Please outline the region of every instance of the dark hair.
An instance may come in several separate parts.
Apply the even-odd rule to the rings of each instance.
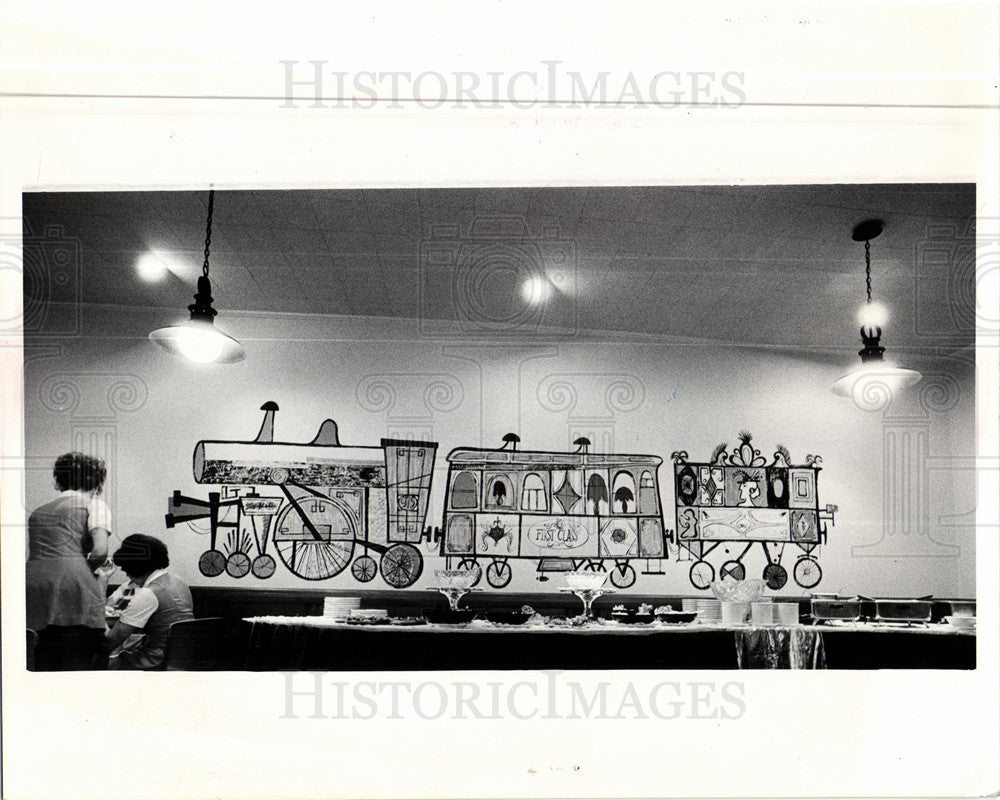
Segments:
[[[71,452],[61,456],[56,459],[53,473],[56,485],[61,491],[70,490],[75,490],[87,492],[101,489],[107,477],[107,471],[104,460],[78,452]]]
[[[169,564],[168,550],[165,544],[157,538],[143,534],[132,534],[125,538],[113,557],[112,561],[131,577],[144,575],[155,570],[166,568]]]

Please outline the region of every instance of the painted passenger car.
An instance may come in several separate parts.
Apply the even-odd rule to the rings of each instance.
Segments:
[[[680,550],[695,559],[689,570],[690,583],[698,589],[707,589],[717,576],[715,567],[707,557],[721,545],[730,544],[742,549],[739,555],[722,563],[718,571],[718,578],[745,579],[746,570],[743,560],[756,543],[763,551],[767,561],[761,577],[773,591],[784,588],[789,576],[781,562],[786,546],[790,545],[800,553],[793,568],[793,578],[799,586],[810,590],[821,581],[822,571],[813,553],[827,538],[826,522],[833,522],[836,506],[828,505],[821,510],[818,495],[818,481],[822,458],[808,454],[803,465],[792,464],[789,452],[779,444],[771,463],[752,445],[752,435],[744,432],[739,435],[740,444],[728,453],[726,444],[719,445],[708,462],[691,462],[686,451],[673,452],[674,464],[677,544]]]
[[[654,455],[590,454],[587,439],[578,440],[579,449],[574,452],[517,450],[518,436],[509,433],[500,449],[456,448],[447,455],[449,464],[440,553],[451,561],[457,558],[459,567],[479,571],[485,566],[487,582],[496,589],[506,586],[511,579],[510,559],[531,559],[537,561],[539,573],[584,569],[609,570],[612,583],[619,588],[631,586],[637,578],[632,562],[642,559],[660,561],[668,556],[657,478],[662,459]]]

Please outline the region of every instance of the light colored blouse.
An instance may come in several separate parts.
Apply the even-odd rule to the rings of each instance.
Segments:
[[[104,629],[104,600],[99,583],[86,559],[84,543],[91,529],[102,528],[110,532],[111,514],[103,500],[85,493],[70,490],[63,492],[53,501],[38,508],[28,518],[28,560],[26,566],[26,626],[36,632],[50,626],[81,626]]]

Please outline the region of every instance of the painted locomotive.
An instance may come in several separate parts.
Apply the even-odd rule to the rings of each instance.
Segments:
[[[782,589],[789,576],[780,561],[787,544],[801,550],[792,575],[802,588],[816,587],[823,575],[814,554],[824,541],[836,507],[819,508],[817,487],[821,458],[809,455],[804,465],[793,465],[786,449],[780,447],[769,465],[745,433],[732,453],[721,444],[708,462],[690,462],[686,451],[673,452],[677,532],[665,528],[658,478],[661,457],[650,455],[592,453],[588,439],[578,439],[572,452],[518,450],[518,436],[508,433],[501,448],[456,448],[450,452],[441,527],[426,526],[437,443],[383,438],[378,446],[343,446],[334,421],[326,420],[309,443],[274,442],[275,403],[268,403],[258,436],[252,441],[203,440],[194,447],[194,481],[221,487],[203,500],[173,492],[166,517],[167,528],[183,523],[209,536],[209,545],[198,561],[204,576],[271,578],[277,568],[276,556],[292,574],[309,581],[330,580],[348,568],[355,579],[365,584],[380,574],[389,587],[407,588],[422,575],[425,551],[436,549],[448,568],[468,569],[499,590],[512,582],[511,561],[535,560],[541,582],[551,573],[579,570],[607,571],[614,586],[624,589],[636,583],[636,564],[644,563],[643,574],[661,575],[670,547],[693,561],[688,577],[695,588],[707,590],[717,573],[708,556],[735,547],[743,552],[719,565],[718,577],[745,578],[744,556],[758,543],[768,560],[762,576],[772,589]]]
[[[268,551],[269,543],[289,570],[303,579],[317,581],[335,577],[350,564],[352,575],[361,582],[371,581],[379,571],[389,585],[399,589],[412,585],[421,575],[424,558],[416,545],[423,537],[437,443],[382,439],[379,446],[351,447],[340,445],[336,423],[326,419],[313,440],[306,445],[272,441],[276,403],[264,403],[265,419],[254,441],[199,441],[194,450],[194,480],[201,484],[218,484],[227,489],[226,496],[211,492],[207,502],[173,493],[165,524],[209,519],[210,547],[199,559],[199,569],[207,578],[225,573],[238,578],[250,573],[265,579],[275,572],[276,563]],[[230,530],[222,552],[218,544],[219,532],[225,527]],[[257,555],[250,560],[251,546]],[[378,564],[371,554],[381,556]]]

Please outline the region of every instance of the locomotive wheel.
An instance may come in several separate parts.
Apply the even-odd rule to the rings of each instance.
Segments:
[[[787,570],[779,564],[771,563],[766,566],[763,571],[762,576],[767,586],[772,590],[779,590],[784,587],[787,582],[788,577]]]
[[[816,586],[820,581],[822,577],[822,571],[819,564],[814,558],[808,557],[802,557],[796,563],[793,570],[793,577],[796,583],[803,588],[810,589]]]
[[[636,574],[634,568],[629,564],[626,563],[621,565],[615,565],[612,569],[610,575],[611,583],[618,588],[627,588],[632,586],[636,580]]]
[[[602,560],[589,560],[584,567],[584,571],[604,571],[604,566]]]
[[[459,561],[458,566],[458,570],[465,570],[474,573],[475,577],[471,584],[472,588],[479,584],[482,577],[482,569],[481,567],[474,558],[464,558]]]
[[[245,576],[249,573],[251,566],[251,561],[249,557],[245,552],[237,551],[231,554],[226,562],[226,572],[232,577],[237,578],[241,578]]]
[[[391,586],[399,589],[409,587],[419,578],[423,567],[423,557],[417,548],[407,543],[398,543],[391,546],[382,556],[380,567],[383,579]]]
[[[263,554],[256,557],[252,563],[252,571],[254,576],[260,579],[265,579],[271,577],[274,573],[276,569],[276,563],[273,557],[267,554]]]
[[[745,580],[746,572],[745,566],[740,561],[732,560],[722,564],[719,571],[720,579],[724,579],[729,577],[737,581]]]
[[[704,560],[699,560],[693,563],[689,572],[689,580],[695,588],[702,590],[708,589],[715,577],[715,571],[713,566],[708,562]]]
[[[289,570],[300,578],[313,581],[323,580],[336,576],[348,567],[354,555],[354,530],[345,513],[334,504],[323,501],[317,504],[310,501],[306,506],[319,505],[324,507],[307,510],[298,505],[288,504],[279,514],[274,524],[273,543],[278,556]],[[319,525],[337,532],[316,539],[308,528],[306,518],[314,527]]]
[[[486,572],[487,582],[493,587],[499,589],[506,587],[511,582],[512,576],[512,571],[510,565],[503,561],[493,561],[488,566]]]
[[[365,583],[369,582],[374,579],[378,571],[377,565],[374,559],[366,555],[361,555],[351,566],[351,572],[354,578],[360,582]]]
[[[216,577],[226,570],[226,557],[220,550],[206,550],[199,558],[199,569],[202,574],[207,577]]]

